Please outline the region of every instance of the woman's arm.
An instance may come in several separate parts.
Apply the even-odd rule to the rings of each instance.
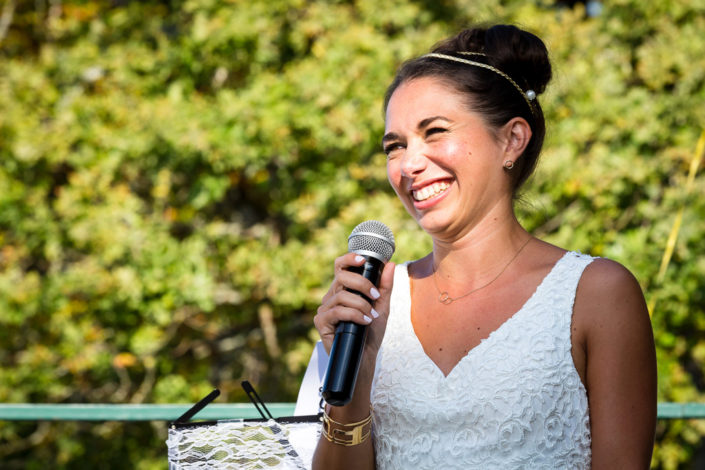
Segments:
[[[640,286],[630,272],[618,263],[605,259],[598,259],[587,267],[577,291],[574,312],[574,334],[581,335],[585,356],[584,378],[588,395],[592,440],[592,469],[649,469],[654,441],[656,414],[656,364],[654,342],[650,319]]]
[[[394,264],[390,262],[386,265],[382,274],[379,287],[374,294],[367,295],[375,299],[374,308],[361,297],[346,290],[350,289],[360,292],[370,293],[374,286],[370,281],[358,274],[348,271],[348,267],[361,265],[365,261],[350,253],[337,258],[335,265],[335,277],[328,292],[323,298],[314,321],[326,350],[330,352],[337,324],[341,321],[351,321],[368,326],[365,346],[353,397],[350,403],[341,407],[326,406],[326,411],[331,420],[344,425],[362,421],[370,416],[370,396],[377,355],[384,333],[389,310],[389,303],[393,282]],[[352,446],[331,442],[322,434],[313,458],[313,470],[364,469],[375,469],[374,451],[372,435],[363,442]],[[331,424],[331,426],[345,431],[349,428]],[[371,425],[364,425],[364,431],[371,429]]]

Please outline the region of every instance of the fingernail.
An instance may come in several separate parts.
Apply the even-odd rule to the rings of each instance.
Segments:
[[[371,323],[372,321],[373,320],[369,317],[365,315],[364,314],[363,318],[366,323]]]
[[[379,316],[378,311],[377,313],[375,309],[371,309],[371,314],[374,318],[378,318]]]
[[[370,294],[372,298],[376,300],[377,299],[381,296],[380,295],[379,291],[375,288],[374,287],[370,290]]]
[[[355,262],[359,262],[358,263],[363,261],[364,259],[364,257],[360,255],[357,255],[355,258]]]

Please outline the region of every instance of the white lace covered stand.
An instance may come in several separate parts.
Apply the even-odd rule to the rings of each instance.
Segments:
[[[169,470],[210,469],[240,469],[249,470],[272,469],[290,469],[303,470],[311,468],[312,457],[320,435],[321,424],[317,422],[279,423],[273,420],[265,422],[243,422],[239,421],[221,422],[217,424],[182,427],[170,427],[167,441],[169,465]]]

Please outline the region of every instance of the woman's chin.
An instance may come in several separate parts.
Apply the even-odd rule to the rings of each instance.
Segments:
[[[448,217],[444,217],[440,214],[430,214],[426,213],[416,217],[416,220],[421,229],[430,235],[442,234],[450,228],[452,221]]]

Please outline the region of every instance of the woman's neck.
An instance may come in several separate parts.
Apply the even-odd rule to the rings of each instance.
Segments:
[[[510,217],[492,217],[484,223],[478,224],[471,230],[454,239],[446,239],[434,238],[433,249],[432,253],[424,259],[423,271],[425,275],[435,275],[448,289],[456,286],[465,288],[482,285],[494,277],[507,266],[531,236],[522,227],[512,213]]]

